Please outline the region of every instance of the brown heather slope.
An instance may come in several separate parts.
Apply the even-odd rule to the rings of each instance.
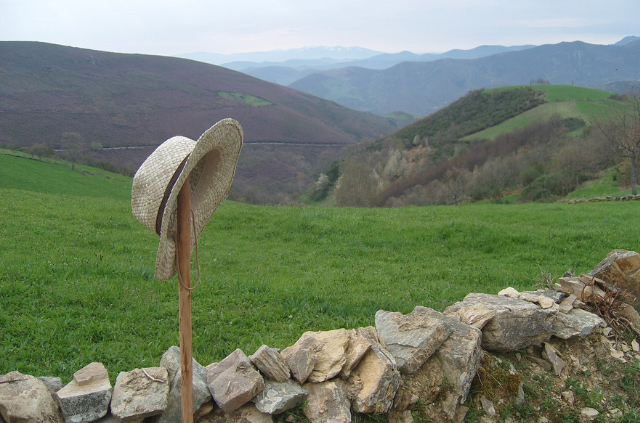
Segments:
[[[375,138],[389,133],[396,128],[384,118],[351,110],[332,102],[220,67],[189,60],[158,56],[112,53],[34,42],[0,42],[0,144],[25,148],[38,144],[62,149],[61,136],[66,132],[77,132],[89,143],[99,143],[105,148],[91,153],[93,160],[105,160],[117,165],[136,169],[157,145],[175,134],[196,138],[218,120],[229,117],[237,119],[244,127],[246,144],[241,155],[235,189],[242,197],[247,189],[255,201],[284,201],[295,196],[313,180],[312,176],[337,156],[339,149],[367,138]]]

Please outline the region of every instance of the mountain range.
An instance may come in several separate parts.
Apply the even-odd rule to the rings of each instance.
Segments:
[[[475,89],[538,83],[564,84],[600,88],[617,81],[640,81],[640,39],[631,38],[624,42],[614,45],[595,45],[578,41],[562,43],[506,52],[470,60],[444,59],[428,62],[404,62],[384,70],[367,69],[360,67],[349,67],[313,73],[290,84],[292,88],[333,101],[353,109],[384,115],[396,111],[425,116],[445,106],[470,91]]]
[[[93,159],[136,169],[155,147],[172,136],[182,135],[195,139],[218,120],[229,117],[237,119],[244,127],[245,145],[240,160],[234,189],[240,198],[251,195],[253,199],[260,193],[263,202],[279,202],[298,194],[313,181],[313,174],[336,157],[341,148],[368,138],[372,139],[392,132],[396,127],[392,121],[375,115],[351,110],[332,102],[221,67],[190,60],[158,56],[110,53],[36,42],[0,42],[0,144],[25,148],[41,145],[64,150],[64,133],[74,133],[88,145],[97,146],[88,154]]]

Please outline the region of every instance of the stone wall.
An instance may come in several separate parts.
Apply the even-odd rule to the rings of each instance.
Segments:
[[[624,289],[624,298],[634,305],[637,291],[636,275],[640,268],[640,255],[616,249],[588,275],[565,275],[553,289],[521,293],[509,287],[496,295],[473,293],[441,312],[419,306],[408,314],[381,310],[375,314],[375,327],[304,333],[295,344],[280,351],[264,345],[248,357],[240,348],[221,361],[205,367],[193,360],[193,409],[195,422],[274,422],[274,416],[293,409],[311,422],[351,422],[355,413],[382,414],[391,422],[411,422],[419,404],[421,416],[436,421],[462,421],[468,410],[464,405],[475,377],[483,351],[505,352],[522,350],[532,346],[544,345],[543,357],[554,372],[561,372],[565,362],[548,342],[552,337],[563,339],[586,336],[605,323],[598,315],[586,310],[610,293]],[[71,382],[63,386],[59,378],[29,376],[14,371],[0,377],[0,422],[181,422],[180,378],[180,353],[177,346],[166,351],[157,367],[136,369],[118,374],[114,387],[110,383],[107,370],[101,363],[92,363],[75,373]],[[626,305],[630,321],[640,322],[633,306]]]

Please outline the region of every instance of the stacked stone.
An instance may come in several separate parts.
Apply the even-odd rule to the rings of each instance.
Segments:
[[[375,314],[375,327],[304,333],[294,345],[279,351],[264,345],[248,358],[240,348],[221,361],[205,367],[193,360],[193,413],[197,422],[273,422],[272,416],[299,407],[310,422],[351,422],[353,413],[387,414],[391,422],[411,421],[411,411],[417,402],[429,405],[422,412],[433,421],[462,421],[468,409],[463,406],[477,371],[482,350],[501,352],[521,350],[537,345],[543,345],[541,362],[559,376],[566,364],[548,341],[554,336],[563,339],[586,336],[604,323],[599,317],[577,306],[621,285],[634,303],[639,292],[640,255],[616,249],[589,275],[576,277],[569,275],[560,279],[559,289],[519,292],[509,287],[496,295],[470,294],[441,313],[426,307],[417,307],[407,315],[381,310]],[[172,346],[163,356],[159,366],[119,373],[113,389],[103,364],[92,363],[75,373],[72,381],[65,386],[56,378],[36,378],[13,371],[0,378],[0,423],[32,422],[140,422],[151,417],[158,423],[181,421],[181,393],[180,350]],[[491,400],[484,398],[480,400],[488,414],[492,409]]]

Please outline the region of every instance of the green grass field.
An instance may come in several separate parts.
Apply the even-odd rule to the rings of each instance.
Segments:
[[[528,126],[533,123],[546,121],[555,115],[563,119],[570,118],[579,118],[589,122],[598,119],[605,118],[613,112],[624,106],[621,102],[610,98],[612,93],[600,90],[566,85],[541,85],[533,87],[546,93],[548,102],[525,112],[513,118],[499,124],[463,138],[463,140],[490,140],[503,133]],[[503,87],[496,90],[503,90],[512,89],[518,87]]]
[[[637,250],[640,221],[634,218],[640,206],[637,202],[568,204],[473,205],[453,207],[410,207],[398,209],[362,209],[319,207],[262,207],[227,201],[223,203],[205,230],[199,243],[202,284],[193,293],[194,357],[205,366],[224,357],[238,347],[250,355],[262,344],[282,348],[293,344],[304,331],[373,325],[375,312],[380,309],[409,313],[417,304],[441,310],[472,292],[495,293],[508,285],[521,289],[536,288],[542,271],[559,276],[569,268],[586,273],[614,248]],[[74,371],[95,360],[105,364],[113,380],[120,371],[158,364],[163,352],[178,342],[178,280],[163,282],[153,280],[157,236],[138,223],[131,214],[129,199],[130,182],[60,168],[61,175],[44,162],[0,156],[3,174],[0,178],[0,329],[0,375],[15,369],[27,374],[59,376],[68,381]],[[6,175],[31,166],[32,182],[22,184],[6,179]],[[15,164],[9,173],[5,163]]]

